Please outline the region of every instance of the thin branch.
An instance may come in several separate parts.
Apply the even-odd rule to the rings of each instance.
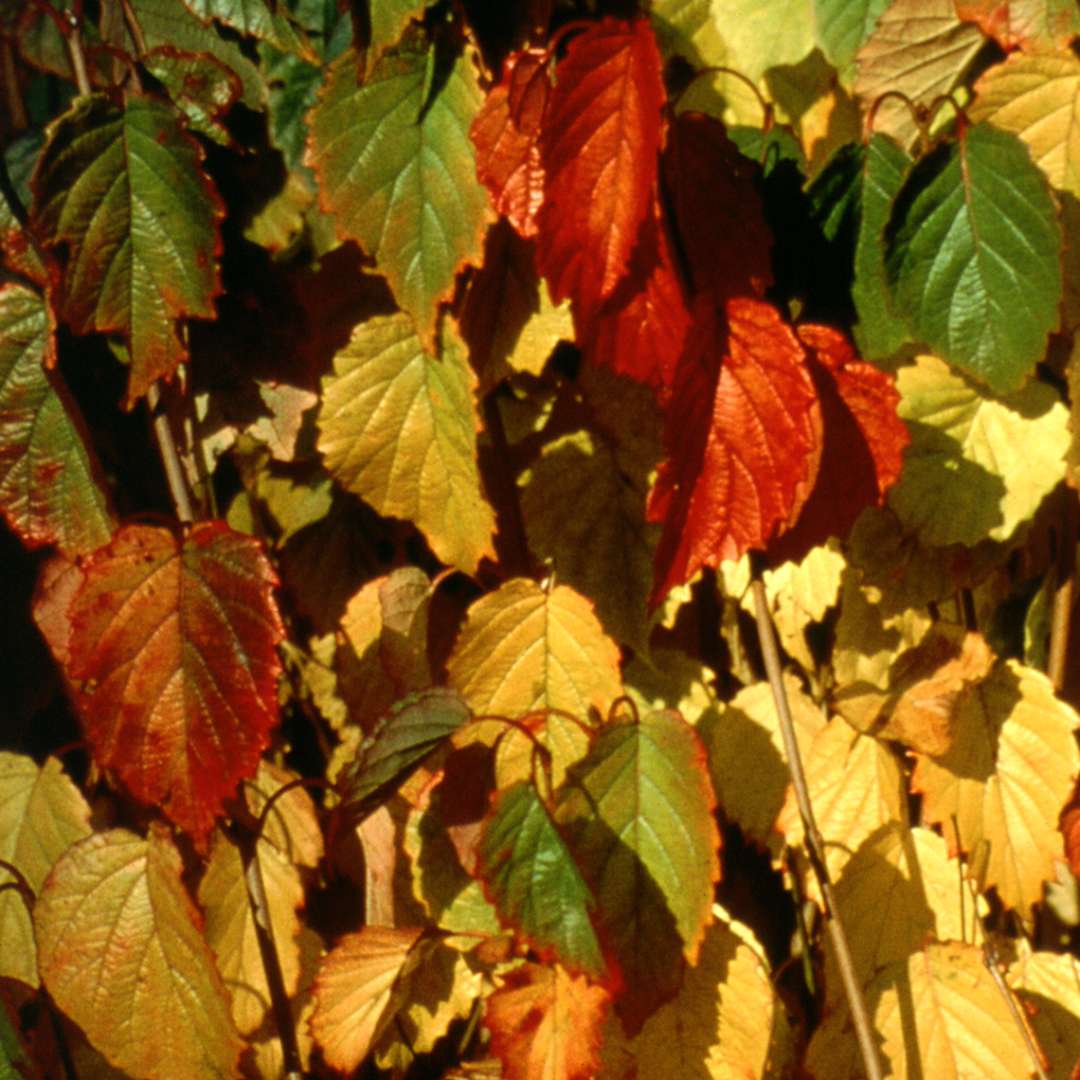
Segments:
[[[755,571],[751,587],[754,600],[758,637],[775,703],[797,802],[802,821],[810,864],[819,884],[826,908],[826,927],[830,935],[868,1080],[882,1080],[883,1074],[864,997],[855,970],[849,946],[824,859],[824,844],[816,824],[786,693],[783,683],[778,648],[760,573]]]
[[[179,456],[166,411],[162,406],[160,389],[155,382],[147,391],[147,401],[152,417],[154,432],[158,444],[172,499],[177,516],[182,523],[189,524],[194,521],[194,515]]]
[[[1050,640],[1047,664],[1047,673],[1056,691],[1061,691],[1065,681],[1071,619],[1075,601],[1077,530],[1077,499],[1070,491],[1063,516],[1062,529],[1056,562],[1055,583],[1052,607]]]
[[[69,56],[76,84],[80,95],[87,96],[93,93],[89,78],[82,46],[79,17],[74,11],[67,13],[68,32],[64,36],[65,43]]]
[[[1036,1042],[1032,1032],[1001,972],[989,937],[985,937],[983,956],[984,964],[1005,1000],[1011,1016],[1021,1033],[1033,1065],[1034,1072],[1039,1080],[1049,1080],[1045,1065],[1046,1059]]]

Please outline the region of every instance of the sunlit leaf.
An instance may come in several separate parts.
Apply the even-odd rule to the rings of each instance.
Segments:
[[[491,1034],[491,1051],[502,1063],[505,1080],[588,1080],[595,1075],[601,1024],[610,1004],[608,991],[587,981],[584,976],[572,976],[559,965],[543,966],[529,963],[508,974],[500,987],[487,999],[484,1022]]]
[[[951,850],[973,854],[988,847],[982,886],[995,886],[1002,903],[1027,915],[1031,905],[1041,900],[1043,882],[1053,878],[1053,861],[1064,857],[1058,819],[1080,770],[1080,757],[1073,732],[1080,723],[1075,712],[1055,695],[1045,675],[1011,661],[999,665],[984,682],[960,698],[953,710],[953,741],[948,753],[938,758],[918,755],[912,786],[923,794],[924,821],[941,824]]]
[[[248,35],[267,41],[284,52],[291,52],[313,61],[316,57],[283,11],[263,0],[184,0],[185,5],[205,22],[214,20],[232,28],[242,35]]]
[[[379,0],[369,5],[371,25],[370,60],[376,60],[384,52],[398,42],[409,23],[412,19],[421,17],[427,4],[427,0]]]
[[[78,789],[63,771],[59,761],[51,756],[40,769],[30,757],[0,751],[0,858],[16,867],[32,890],[39,891],[55,862],[71,845],[89,834],[90,810]],[[21,896],[10,884],[13,878],[6,870],[0,870],[0,882],[8,886],[0,894],[0,938],[5,943],[0,962],[0,976],[19,980],[35,987],[39,985],[35,945],[28,904],[33,898]]]
[[[561,709],[584,718],[592,707],[604,714],[621,691],[618,648],[604,633],[589,601],[565,585],[546,590],[527,579],[512,579],[472,604],[448,662],[449,682],[469,704],[474,713],[518,716],[548,708]]]
[[[694,730],[675,712],[652,712],[641,718],[614,722],[602,728],[586,758],[573,767],[557,798],[556,821],[596,898],[601,941],[622,977],[624,988],[615,1006],[630,1028],[636,1029],[656,1006],[676,993],[684,957],[693,964],[710,917],[714,885],[719,876],[719,835],[713,815],[715,800],[701,741]]]
[[[69,557],[88,552],[108,542],[112,524],[100,468],[85,439],[80,419],[60,377],[46,370],[46,359],[53,355],[52,329],[45,304],[37,294],[17,283],[0,287],[0,511],[13,530],[31,547],[51,542]]]
[[[202,166],[203,150],[180,125],[173,110],[149,98],[133,98],[121,109],[100,96],[81,99],[52,129],[34,175],[34,226],[47,244],[62,251],[66,262],[58,312],[77,334],[98,331],[123,334],[133,361],[125,403],[130,407],[158,377],[170,377],[189,354],[176,326],[179,318],[214,316],[213,298],[220,289],[217,261],[222,204]]]
[[[571,973],[582,973],[598,980],[604,976],[606,968],[589,914],[594,905],[593,898],[532,782],[521,781],[498,793],[485,824],[479,848],[478,871],[506,925],[517,932],[546,960],[554,959]]]
[[[168,530],[147,526],[125,526],[110,543],[81,562],[82,580],[70,604],[71,636],[67,674],[77,683],[77,702],[95,759],[116,774],[139,800],[162,808],[171,819],[202,841],[239,780],[253,775],[277,719],[277,679],[281,666],[274,648],[284,633],[272,593],[275,577],[257,541],[232,532],[220,521],[193,525],[181,541]]]
[[[35,905],[34,924],[42,980],[56,1004],[81,1027],[96,1049],[117,1067],[146,1080],[197,1080],[234,1075],[241,1045],[229,1015],[229,998],[201,932],[201,919],[181,883],[181,857],[163,827],[154,826],[147,840],[121,829],[94,834],[70,848],[53,869]]]
[[[299,775],[264,758],[259,764],[255,777],[243,785],[243,795],[251,813],[261,818],[268,800],[273,799],[273,804],[266,817],[261,836],[272,847],[292,864],[313,868],[317,866],[324,853],[323,836],[316,807],[309,792],[296,784]],[[290,790],[279,796],[279,792],[286,784],[293,784]]]
[[[186,115],[193,129],[225,146],[229,145],[231,137],[220,119],[240,97],[242,90],[240,79],[231,69],[209,55],[187,53],[164,45],[144,55],[143,62],[152,75],[164,85],[173,101]]]
[[[357,83],[357,58],[347,51],[328,72],[326,86],[309,119],[311,131],[307,162],[319,175],[321,203],[334,214],[339,237],[357,240],[388,280],[398,303],[413,321],[426,349],[434,349],[438,305],[450,296],[458,270],[467,263],[480,263],[483,233],[490,215],[486,192],[478,181],[468,130],[481,103],[474,65],[468,55],[457,58],[428,99],[427,51],[412,43],[378,59],[362,84]]]
[[[1080,32],[1080,12],[1071,0],[955,0],[958,17],[974,22],[1006,50],[1020,48],[1034,51],[1058,49],[1064,51]]]
[[[1049,1060],[1049,1075],[1055,1079],[1071,1076],[1080,1057],[1080,964],[1072,955],[1038,951],[1020,957],[1009,969],[1008,980],[1026,1013],[1039,1046]]]
[[[855,57],[859,49],[869,38],[880,15],[889,6],[890,0],[814,0],[814,19],[817,40],[826,57],[837,69],[846,80],[853,74]]]
[[[887,270],[897,311],[908,319],[914,337],[945,359],[987,383],[995,391],[1003,394],[1019,387],[1045,353],[1048,334],[1056,327],[1062,291],[1061,230],[1046,181],[1017,137],[985,123],[969,126],[955,144],[946,144],[914,166],[899,194],[887,234]]]
[[[408,317],[402,314],[368,319],[357,326],[349,344],[334,357],[334,374],[324,380],[319,419],[319,445],[331,474],[348,490],[362,497],[381,514],[409,519],[424,533],[440,559],[473,574],[481,558],[493,555],[494,514],[482,491],[476,458],[476,411],[472,396],[475,382],[457,337],[447,328],[440,356],[426,352]]]

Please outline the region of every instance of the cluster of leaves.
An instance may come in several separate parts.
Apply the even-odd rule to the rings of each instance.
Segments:
[[[882,1058],[895,1075],[1069,1076],[1080,1061],[1080,967],[1070,948],[1080,917],[1080,763],[1071,626],[1077,547],[1080,278],[1079,8],[1068,0],[701,0],[487,5],[372,0],[342,12],[331,0],[1,0],[4,159],[0,174],[0,499],[13,630],[0,775],[0,1075],[187,1077],[345,1074],[550,1077],[863,1075],[844,970],[861,989]],[[827,906],[786,760],[777,699],[788,702],[835,897]],[[752,597],[778,631],[786,670],[766,681]],[[843,919],[851,957],[826,944],[824,919]]]

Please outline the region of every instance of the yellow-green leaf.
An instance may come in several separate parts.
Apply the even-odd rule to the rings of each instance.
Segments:
[[[234,1077],[241,1046],[229,1013],[229,997],[200,928],[201,920],[181,881],[182,861],[165,828],[154,825],[147,840],[122,829],[93,834],[72,847],[57,861],[40,894],[33,914],[41,978],[57,1006],[83,1029],[93,1046],[114,1065],[143,1080],[204,1080]]]
[[[319,446],[330,472],[343,487],[368,501],[380,514],[404,518],[417,525],[441,560],[472,575],[482,557],[493,555],[494,514],[482,491],[476,456],[477,415],[473,396],[475,381],[457,337],[448,329],[440,357],[427,352],[405,314],[372,318],[356,326],[349,344],[334,357],[334,373],[323,381],[324,396],[319,415]]]

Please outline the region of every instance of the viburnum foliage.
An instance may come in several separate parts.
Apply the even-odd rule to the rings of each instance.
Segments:
[[[4,686],[0,755],[0,1076],[177,1080],[345,1075],[566,1080],[689,1077],[1067,1077],[1080,1074],[1080,648],[1074,627],[1080,488],[1080,9],[1073,0],[536,0],[504,5],[433,0],[0,0],[0,473]]]

